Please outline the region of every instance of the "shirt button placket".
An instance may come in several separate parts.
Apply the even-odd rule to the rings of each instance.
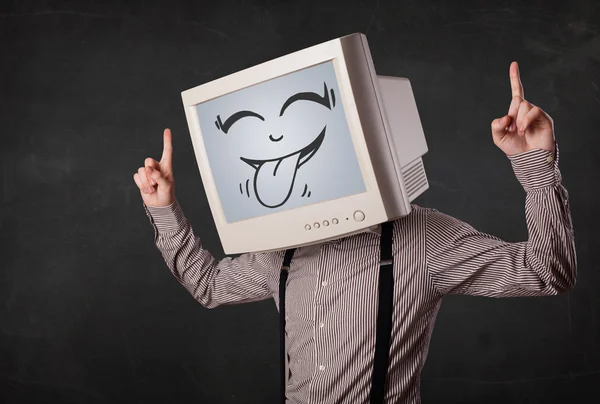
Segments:
[[[317,362],[316,365],[319,373],[325,370],[325,366],[322,362],[321,348],[320,343],[321,339],[319,333],[324,326],[324,322],[322,320],[322,310],[323,288],[327,286],[327,281],[322,279],[322,272],[318,270],[317,277],[318,275],[317,281],[320,283],[317,283],[317,297],[316,314],[314,322],[315,332],[314,331],[315,339],[316,358]]]

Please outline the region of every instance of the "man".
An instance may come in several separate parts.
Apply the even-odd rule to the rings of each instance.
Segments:
[[[525,209],[529,241],[510,243],[478,231],[468,224],[432,209],[413,205],[411,214],[394,222],[393,242],[395,286],[392,336],[386,386],[386,403],[419,403],[420,374],[425,361],[436,314],[444,294],[455,293],[494,297],[555,295],[572,289],[576,275],[576,252],[567,191],[562,185],[552,119],[543,111],[525,100],[517,63],[513,61],[509,72],[513,97],[507,115],[492,122],[492,137],[495,145],[507,155],[516,176],[526,192]],[[286,390],[288,403],[365,403],[368,399],[375,341],[380,234],[374,230],[333,241],[297,249],[289,271],[286,321],[289,380]],[[201,241],[195,236],[175,197],[172,163],[171,132],[167,129],[164,133],[164,149],[160,163],[148,157],[133,178],[140,189],[146,212],[155,230],[155,242],[172,273],[203,306],[211,308],[224,304],[249,302],[273,297],[278,305],[278,282],[284,252],[250,253],[218,261],[202,247]]]

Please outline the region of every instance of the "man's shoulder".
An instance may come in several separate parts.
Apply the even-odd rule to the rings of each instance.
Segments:
[[[392,220],[393,222],[399,225],[403,225],[414,226],[416,222],[420,222],[428,219],[432,214],[439,213],[438,209],[422,206],[417,204],[411,203],[411,210],[408,214]]]
[[[439,210],[435,208],[422,206],[417,204],[412,203],[410,204],[411,208],[411,212],[405,217],[415,216],[419,216],[420,217],[425,216],[429,214],[439,212]]]
[[[429,211],[433,210],[433,211],[437,210],[437,209],[429,207],[426,207],[413,203],[410,204],[411,208],[411,213],[414,212],[418,212]]]
[[[398,223],[409,221],[421,221],[442,220],[451,217],[436,208],[422,206],[417,204],[411,203],[411,211],[409,214],[394,220]]]
[[[460,228],[466,227],[473,228],[470,224],[464,221],[457,216],[450,213],[446,213],[441,211],[436,208],[419,206],[421,205],[411,204],[412,210],[408,217],[412,216],[421,218],[426,223],[428,228],[432,228],[436,231],[440,231],[443,229],[446,231],[456,231]]]

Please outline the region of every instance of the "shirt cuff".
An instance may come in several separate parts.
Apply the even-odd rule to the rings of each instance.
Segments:
[[[164,207],[147,206],[144,202],[143,206],[151,222],[156,228],[159,233],[167,233],[180,230],[187,221],[182,209],[176,198],[173,203]]]
[[[555,141],[555,149],[554,153],[550,151],[542,149],[535,149],[513,155],[507,156],[511,163],[514,172],[518,180],[526,191],[554,186],[560,179],[560,173],[558,168],[559,158],[559,151],[557,143]]]

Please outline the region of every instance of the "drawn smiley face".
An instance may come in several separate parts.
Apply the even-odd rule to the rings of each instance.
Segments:
[[[308,142],[300,148],[292,151],[277,147],[286,135],[282,133],[276,134],[269,134],[270,147],[264,149],[264,156],[260,158],[244,156],[238,157],[255,170],[252,183],[254,194],[261,205],[268,208],[276,208],[285,204],[289,199],[293,191],[298,170],[309,161],[318,152],[326,137],[327,124],[319,132],[309,137]],[[334,109],[336,101],[333,89],[329,90],[327,84],[323,82],[323,96],[313,92],[299,92],[289,97],[280,108],[278,118],[283,117],[285,112],[293,103],[301,101],[308,101],[317,103],[330,110]],[[241,110],[234,113],[223,121],[218,114],[215,123],[216,127],[225,134],[229,132],[235,123],[243,119],[256,119],[265,122],[265,118],[258,113],[250,110]],[[239,183],[240,193],[250,195],[250,180],[248,179],[245,184]],[[302,196],[310,197],[311,193],[305,184]]]

